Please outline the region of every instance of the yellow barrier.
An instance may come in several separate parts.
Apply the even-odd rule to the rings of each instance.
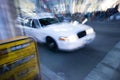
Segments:
[[[5,41],[0,41],[0,80],[41,80],[40,73],[39,65],[38,54],[36,45],[35,41],[31,38],[26,37],[22,36],[23,37],[17,37],[13,39],[9,39]]]

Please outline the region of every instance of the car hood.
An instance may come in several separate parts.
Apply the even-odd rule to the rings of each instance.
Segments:
[[[75,25],[72,23],[58,23],[60,24],[55,24],[49,25],[44,28],[45,32],[57,34],[62,35],[68,35],[75,34],[76,33],[87,29],[90,28],[89,26],[81,24],[75,24]]]

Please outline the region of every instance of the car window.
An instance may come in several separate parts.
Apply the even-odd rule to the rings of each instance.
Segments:
[[[41,26],[46,26],[52,24],[59,23],[59,21],[55,18],[42,18],[44,19],[39,19],[39,21],[41,24]]]
[[[27,23],[25,23],[25,26],[33,28],[40,28],[41,26],[38,19],[28,19]]]
[[[32,19],[28,19],[28,21],[23,25],[30,27],[31,27],[32,23]]]
[[[35,28],[40,28],[41,26],[38,19],[34,19],[32,22],[32,27]]]

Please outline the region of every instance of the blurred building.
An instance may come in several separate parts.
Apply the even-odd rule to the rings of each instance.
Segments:
[[[16,14],[16,9],[14,4],[14,0],[0,0],[0,40],[5,40],[3,39],[11,38],[17,36],[22,35],[21,29],[18,34],[18,30],[14,27],[17,26],[15,24],[15,20],[17,15]]]
[[[61,14],[68,13],[70,11],[69,8],[70,4],[69,6],[70,0],[42,0],[50,11],[56,14]]]
[[[120,1],[118,0],[71,0],[71,5],[70,3],[71,8],[70,12],[71,10],[71,13],[79,12],[84,13],[89,12],[100,11],[98,10],[104,11],[108,9],[109,8],[113,7],[114,3],[115,5],[117,1]]]

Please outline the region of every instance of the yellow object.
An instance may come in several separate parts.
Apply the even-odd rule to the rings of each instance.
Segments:
[[[22,36],[23,37],[18,37],[6,40],[7,41],[0,41],[0,80],[36,80],[38,78],[40,70],[39,69],[39,65],[38,54],[36,44],[34,40],[34,39]],[[42,80],[40,79],[39,79],[37,80]]]

